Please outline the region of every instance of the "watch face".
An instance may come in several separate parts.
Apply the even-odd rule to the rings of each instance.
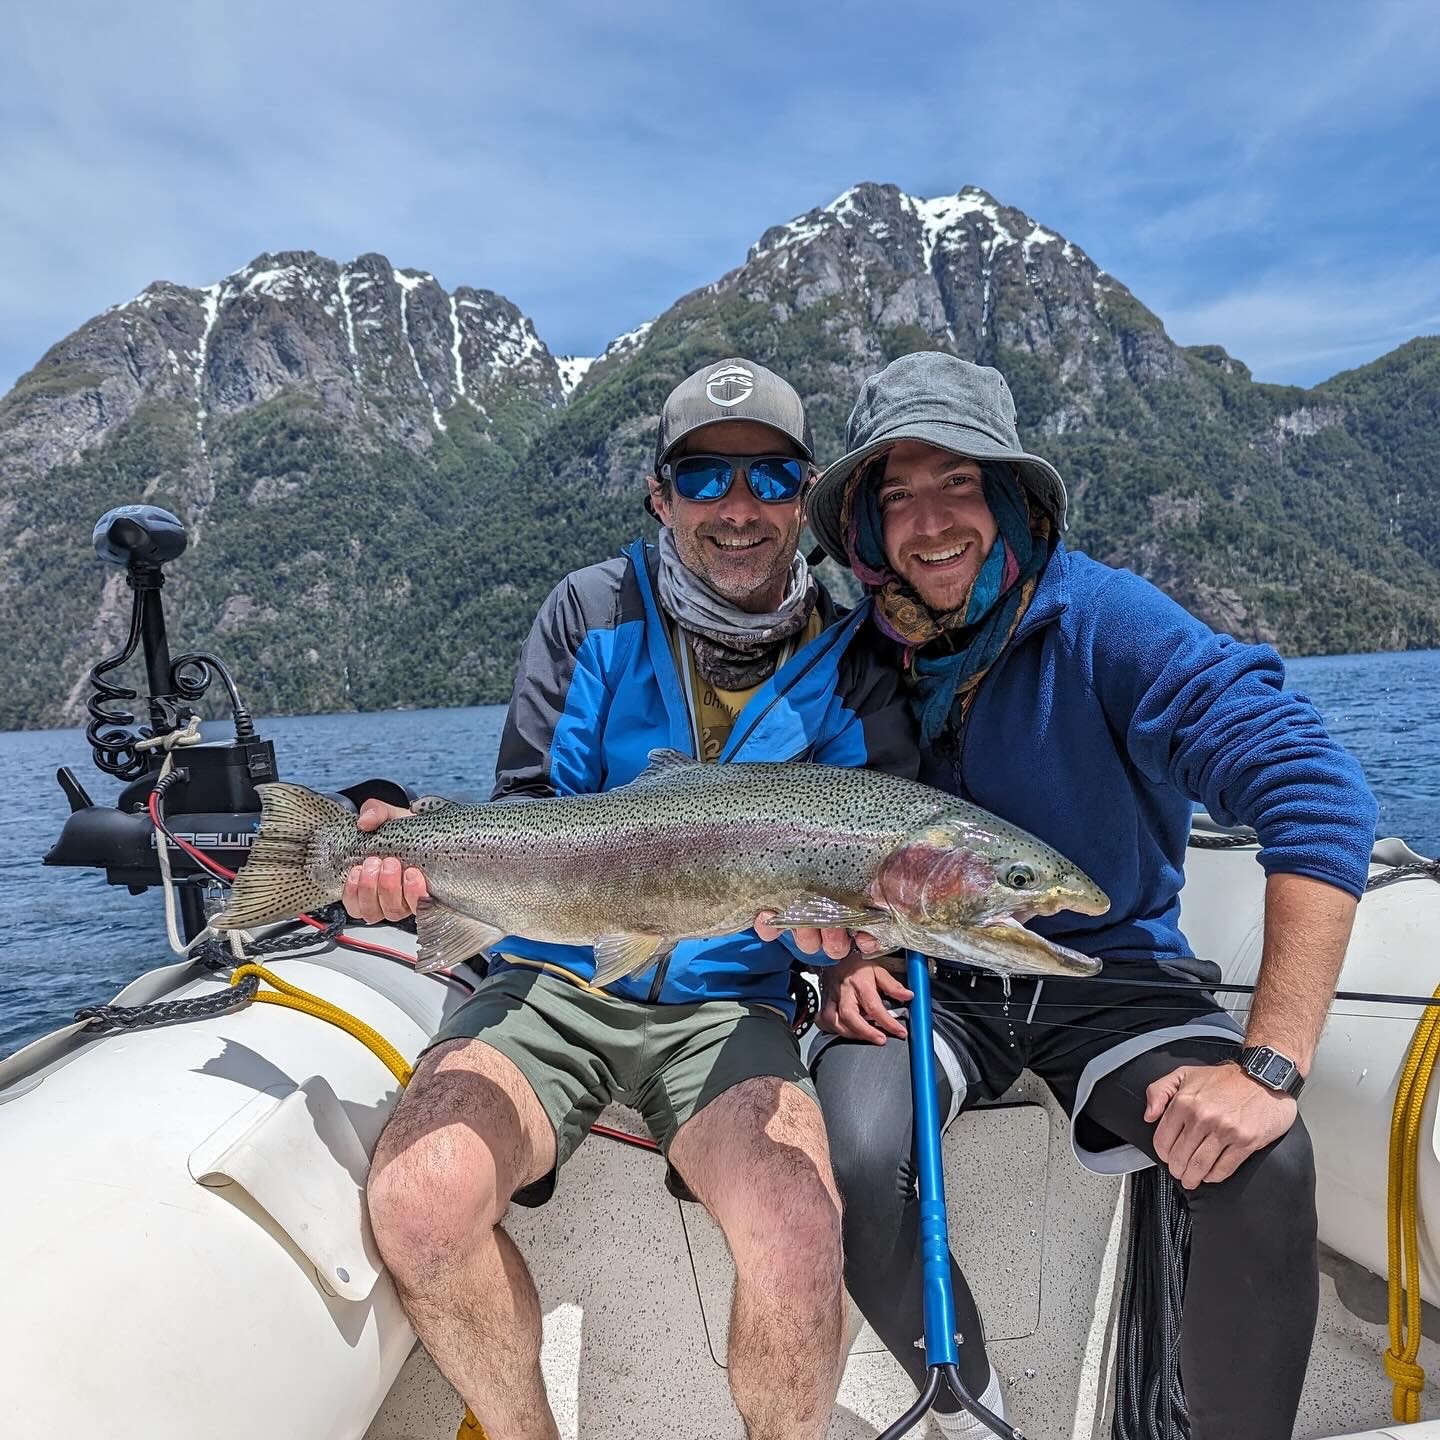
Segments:
[[[1260,1078],[1269,1085],[1276,1087],[1283,1086],[1288,1080],[1294,1068],[1293,1062],[1282,1056],[1271,1053],[1260,1072]]]

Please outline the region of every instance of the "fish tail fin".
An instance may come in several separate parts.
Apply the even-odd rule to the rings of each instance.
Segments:
[[[338,899],[343,889],[343,871],[336,863],[333,876],[322,880],[315,875],[316,841],[334,826],[354,827],[354,814],[340,803],[302,787],[278,782],[257,785],[262,803],[261,827],[245,864],[239,869],[227,907],[210,922],[215,930],[243,929],[291,917]]]

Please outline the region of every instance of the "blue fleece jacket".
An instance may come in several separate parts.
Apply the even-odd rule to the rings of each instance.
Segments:
[[[1315,707],[1301,694],[1283,691],[1283,662],[1273,649],[1215,633],[1147,581],[1060,546],[1049,561],[1017,632],[985,678],[958,733],[952,723],[923,758],[921,779],[964,796],[1027,829],[1079,864],[1111,896],[1111,911],[1097,918],[1065,913],[1031,922],[1034,929],[1066,945],[1111,960],[1151,960],[1196,978],[1217,978],[1213,967],[1194,960],[1180,928],[1179,893],[1194,800],[1222,823],[1252,825],[1260,838],[1259,862],[1266,871],[1305,874],[1358,896],[1364,888],[1377,808],[1355,759],[1329,737]]]

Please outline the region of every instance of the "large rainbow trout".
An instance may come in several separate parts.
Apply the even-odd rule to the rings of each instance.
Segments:
[[[682,938],[719,936],[749,929],[760,910],[777,911],[776,927],[840,926],[873,933],[882,944],[1009,973],[1093,975],[1100,961],[1059,947],[1015,923],[1015,919],[1070,910],[1098,916],[1109,900],[1089,878],[1054,849],[985,811],[924,784],[872,771],[798,763],[698,763],[674,751],[654,751],[649,769],[628,785],[605,792],[499,804],[466,805],[432,798],[416,803],[417,814],[362,835],[350,810],[329,798],[287,783],[260,784],[263,812],[259,834],[215,929],[249,928],[337,901],[349,869],[368,856],[394,856],[424,872],[430,897],[417,916],[420,969],[448,968],[512,934],[540,941],[594,945],[598,987],[646,968]]]

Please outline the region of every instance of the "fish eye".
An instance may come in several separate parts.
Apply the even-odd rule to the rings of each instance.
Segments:
[[[1017,863],[1012,865],[1006,870],[1003,879],[1007,887],[1016,890],[1028,889],[1036,883],[1036,874],[1032,867],[1023,863]]]

